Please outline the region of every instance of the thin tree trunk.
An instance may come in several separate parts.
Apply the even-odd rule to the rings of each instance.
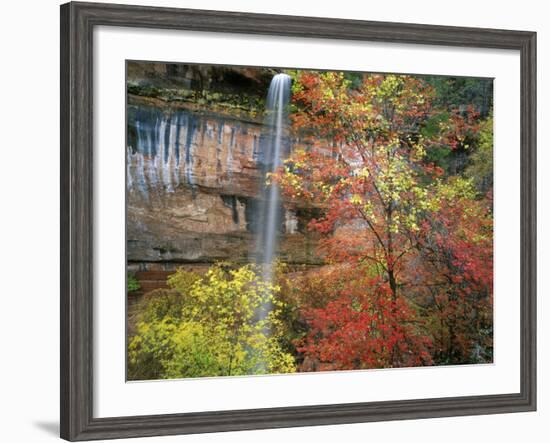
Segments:
[[[395,320],[397,312],[397,285],[393,268],[388,269],[388,276],[391,293],[391,311],[393,319],[392,320],[395,324]],[[392,349],[391,356],[392,366],[396,368],[399,364],[398,351],[397,343],[394,343]]]

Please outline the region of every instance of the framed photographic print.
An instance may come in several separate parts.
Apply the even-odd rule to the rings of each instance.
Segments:
[[[528,411],[536,409],[536,190],[535,33],[530,32],[70,2],[61,8],[61,436],[70,441]]]

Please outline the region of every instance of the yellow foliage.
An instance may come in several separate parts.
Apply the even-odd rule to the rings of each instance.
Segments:
[[[172,290],[157,294],[160,298],[150,297],[141,320],[137,326],[137,335],[129,342],[129,373],[133,379],[191,377],[295,372],[295,359],[281,348],[280,340],[283,333],[280,314],[285,305],[275,297],[281,288],[263,280],[261,269],[253,264],[234,268],[226,263],[221,263],[211,267],[203,277],[180,269],[168,279],[168,283]]]

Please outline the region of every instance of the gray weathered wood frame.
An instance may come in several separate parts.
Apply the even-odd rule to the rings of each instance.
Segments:
[[[536,410],[536,33],[531,32],[318,18],[87,3],[69,3],[61,6],[61,354],[61,437],[70,441],[303,426],[528,411]],[[505,394],[494,395],[262,409],[103,418],[93,417],[93,309],[93,183],[92,104],[93,28],[99,25],[288,36],[487,48],[519,50],[521,61],[521,290],[521,393]]]

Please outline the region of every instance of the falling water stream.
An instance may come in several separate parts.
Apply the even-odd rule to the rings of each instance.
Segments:
[[[172,112],[164,112],[152,107],[141,106],[136,109],[132,126],[134,137],[128,150],[128,172],[127,185],[130,190],[135,188],[148,201],[149,191],[159,187],[170,194],[182,183],[191,187],[195,186],[194,160],[196,141],[201,132],[212,138],[214,129],[209,130],[208,122],[198,120],[194,114],[183,110]],[[291,92],[291,78],[288,74],[278,73],[272,78],[267,95],[263,128],[257,144],[255,138],[252,155],[262,172],[258,203],[255,209],[253,228],[257,236],[254,259],[263,269],[263,279],[268,283],[272,281],[273,263],[276,256],[279,238],[283,228],[283,210],[280,200],[280,193],[277,186],[267,184],[269,175],[279,169],[290,150],[288,108]],[[236,130],[232,126],[230,140],[223,140],[224,131],[224,121],[219,121],[217,127],[217,139],[219,151],[222,143],[228,143],[225,161],[228,176],[231,180],[233,164],[233,151],[236,138]]]
[[[286,74],[275,74],[272,80],[269,89],[266,103],[265,132],[262,136],[260,161],[265,177],[274,172],[282,165],[283,157],[287,155],[289,150],[288,119],[288,107],[290,96],[291,78]],[[272,282],[273,262],[275,255],[282,221],[281,217],[282,213],[279,190],[276,185],[262,184],[262,190],[259,219],[259,235],[257,259],[263,268],[263,277],[265,282]]]
[[[241,144],[237,150],[237,131],[232,123],[230,140],[224,140],[224,120],[219,120],[216,125],[183,109],[175,111],[165,112],[152,107],[142,106],[136,107],[128,150],[128,171],[127,186],[130,191],[137,191],[147,201],[159,192],[174,193],[181,185],[194,188],[197,178],[195,160],[199,137],[217,138],[216,156],[220,156],[224,144],[228,145],[225,159],[226,179],[231,181],[234,165],[234,155],[249,156],[255,160],[262,173],[258,199],[253,199],[250,231],[255,233],[257,240],[252,259],[260,266],[263,281],[269,284],[273,281],[274,261],[277,255],[279,239],[284,230],[283,211],[278,185],[268,183],[270,175],[278,169],[290,152],[288,107],[291,94],[291,77],[280,72],[272,78],[267,95],[264,125],[258,138],[254,135],[253,146],[246,155]],[[265,303],[258,311],[257,320],[264,320],[272,309],[271,303]],[[219,157],[215,168],[221,169]],[[245,129],[238,129],[241,136]]]

